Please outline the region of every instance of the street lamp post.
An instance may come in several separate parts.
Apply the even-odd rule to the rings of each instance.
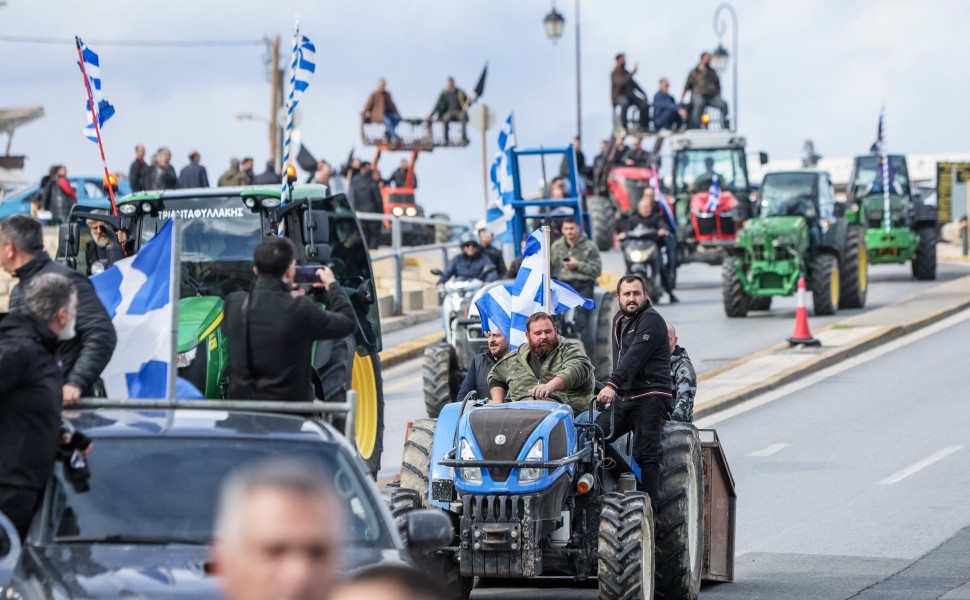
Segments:
[[[737,75],[738,55],[738,21],[736,12],[732,5],[725,2],[717,7],[714,14],[713,25],[714,31],[718,39],[718,46],[712,54],[712,67],[719,72],[723,72],[730,61],[732,68],[732,93],[733,97],[731,111],[732,115],[731,122],[731,130],[736,132],[738,120],[738,79]],[[731,56],[723,46],[723,37],[727,30],[727,24],[721,13],[725,12],[730,15],[732,27],[732,44],[733,62],[730,60]]]
[[[575,65],[576,75],[576,116],[577,124],[576,135],[581,138],[581,131],[582,127],[581,122],[582,115],[581,108],[581,56],[580,33],[580,4],[579,0],[575,0],[575,17],[576,21],[575,30],[575,47],[576,61]],[[565,21],[564,17],[558,12],[554,3],[551,10],[546,16],[543,22],[547,37],[555,43],[559,40],[563,33]]]

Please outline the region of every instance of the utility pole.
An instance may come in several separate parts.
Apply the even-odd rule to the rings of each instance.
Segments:
[[[279,56],[280,38],[279,34],[275,34],[272,38],[271,42],[270,55],[271,104],[268,121],[269,153],[269,160],[273,160],[276,165],[279,166],[279,162],[277,158],[278,152],[278,138],[277,115],[279,104],[281,78],[279,74]]]

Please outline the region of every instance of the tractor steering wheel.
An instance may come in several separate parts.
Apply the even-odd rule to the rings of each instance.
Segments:
[[[531,394],[524,394],[514,399],[514,401],[520,401],[526,399],[549,400],[553,400],[561,404],[566,404],[563,400],[554,394],[550,394],[547,399],[541,399],[535,398],[535,396]]]

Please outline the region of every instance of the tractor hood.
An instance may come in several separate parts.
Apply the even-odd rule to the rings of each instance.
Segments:
[[[772,216],[774,217],[755,218],[747,221],[739,236],[739,246],[768,245],[790,246],[800,253],[808,249],[808,227],[805,219],[800,216]]]
[[[222,323],[224,302],[219,296],[196,296],[180,299],[178,311],[178,337],[177,352],[187,352],[196,346]]]

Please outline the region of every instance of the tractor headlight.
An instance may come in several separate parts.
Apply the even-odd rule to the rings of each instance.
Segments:
[[[142,212],[147,213],[151,213],[154,207],[153,206],[151,202],[145,201],[146,202],[142,202],[140,207]]]
[[[253,198],[247,197],[244,201],[245,206],[251,209],[255,208],[256,204],[255,200]]]
[[[404,209],[401,207],[393,207],[391,211],[392,215],[396,216],[400,216],[404,215]]]
[[[137,211],[137,205],[133,203],[124,203],[126,204],[121,204],[118,208],[121,213],[127,215],[134,215]]]
[[[469,483],[478,484],[482,483],[482,474],[480,468],[460,468],[460,477]],[[460,460],[478,460],[474,452],[467,440],[462,439],[460,446]]]
[[[520,468],[518,479],[520,483],[536,482],[544,473],[544,469],[538,468]],[[544,459],[543,454],[543,440],[539,438],[530,449],[525,458],[525,461],[541,461]]]
[[[417,216],[418,212],[416,208],[417,207],[407,207],[405,210],[405,214],[410,217],[414,217]]]
[[[260,200],[260,205],[264,208],[275,208],[281,205],[281,197],[265,197]]]
[[[182,368],[190,366],[194,360],[196,356],[197,352],[197,346],[185,352],[178,353],[176,358],[177,364],[177,368]]]
[[[776,237],[773,241],[773,245],[776,247],[786,246],[790,246],[793,242],[791,236],[785,235],[781,235]]]

